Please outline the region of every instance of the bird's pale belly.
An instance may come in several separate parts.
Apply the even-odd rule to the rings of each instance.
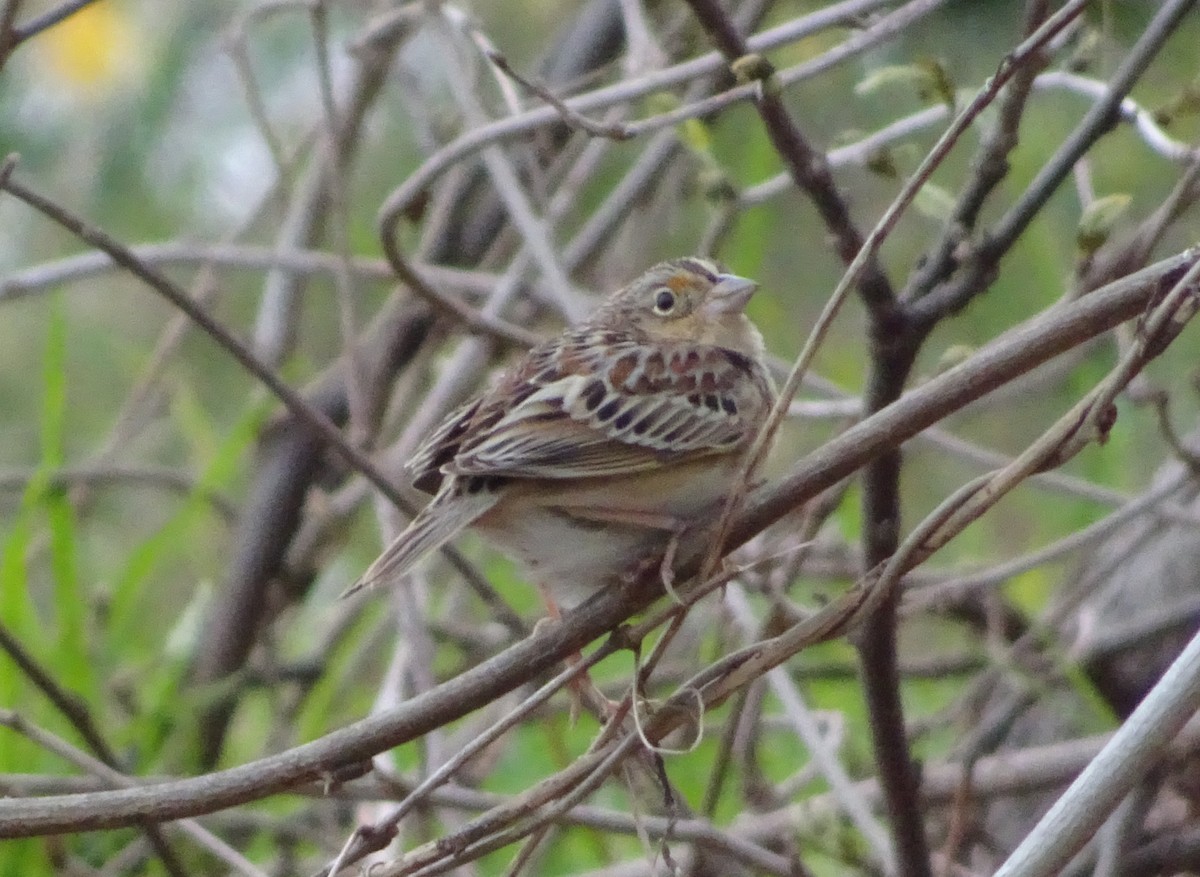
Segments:
[[[578,520],[568,513],[550,509],[530,508],[519,520],[509,521],[504,529],[482,526],[481,531],[526,568],[532,581],[549,592],[562,607],[568,608],[582,602],[605,584],[613,582],[639,558],[647,555],[656,547],[665,546],[671,533]]]
[[[707,522],[727,495],[736,470],[736,460],[714,466],[712,459],[653,472],[592,479],[585,484],[577,480],[558,490],[552,481],[514,492],[474,524],[482,534],[526,567],[534,584],[549,591],[560,605],[568,607],[578,604],[604,586],[613,584],[638,561],[664,549],[677,529]],[[637,522],[623,522],[625,515]]]

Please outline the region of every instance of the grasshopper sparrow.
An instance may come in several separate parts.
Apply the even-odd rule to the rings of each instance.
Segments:
[[[527,567],[555,615],[558,603],[571,605],[614,581],[636,561],[665,546],[692,523],[706,521],[732,488],[742,454],[774,401],[774,389],[765,367],[762,337],[742,311],[758,285],[701,258],[682,258],[657,265],[605,301],[584,324],[532,349],[489,391],[451,414],[420,447],[406,467],[416,486],[435,497],[363,575],[360,586],[393,580],[422,556],[471,525]]]

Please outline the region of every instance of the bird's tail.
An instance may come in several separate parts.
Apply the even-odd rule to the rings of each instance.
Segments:
[[[426,506],[371,565],[360,578],[342,594],[343,599],[364,589],[394,581],[427,553],[440,547],[494,506],[499,498],[489,490],[465,495],[455,490],[443,490]]]

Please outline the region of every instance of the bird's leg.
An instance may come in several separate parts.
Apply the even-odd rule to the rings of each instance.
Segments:
[[[675,578],[674,565],[681,538],[687,530],[687,525],[681,522],[677,522],[665,549],[659,567],[659,575],[665,591],[674,602],[680,606],[685,605],[674,589]]]
[[[539,581],[537,584],[537,588],[542,599],[546,607],[548,617],[554,621],[559,621],[562,617],[561,609],[552,594],[549,588],[543,583]]]
[[[573,505],[555,503],[556,510],[584,521],[663,532],[669,535],[666,553],[658,564],[658,573],[667,592],[677,603],[681,602],[673,590],[674,577],[673,564],[680,540],[688,525],[686,521],[674,515],[644,510],[590,505]],[[609,719],[618,714],[620,706],[602,695],[585,672],[574,678],[570,685],[574,698],[572,718],[577,714],[580,704],[590,701],[604,718]],[[562,617],[557,604],[544,583],[539,583],[539,589],[552,619]],[[623,575],[627,579],[631,573],[635,580],[648,567],[640,565]],[[578,663],[583,657],[577,652],[567,658],[569,663]]]
[[[588,672],[585,670],[575,676],[568,682],[571,698],[571,704],[569,716],[572,727],[576,722],[584,706],[591,706],[604,723],[616,712],[618,704],[605,697],[593,683]],[[556,623],[562,619],[561,609],[548,587],[542,582],[537,582],[537,588],[547,610],[547,622]],[[567,665],[578,665],[583,659],[581,652],[575,650],[565,658]]]

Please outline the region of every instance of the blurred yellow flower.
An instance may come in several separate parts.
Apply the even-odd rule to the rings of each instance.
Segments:
[[[33,43],[42,65],[65,85],[78,91],[92,94],[104,91],[126,78],[133,71],[136,58],[136,28],[120,5],[109,0],[100,0],[75,13],[37,37]]]

